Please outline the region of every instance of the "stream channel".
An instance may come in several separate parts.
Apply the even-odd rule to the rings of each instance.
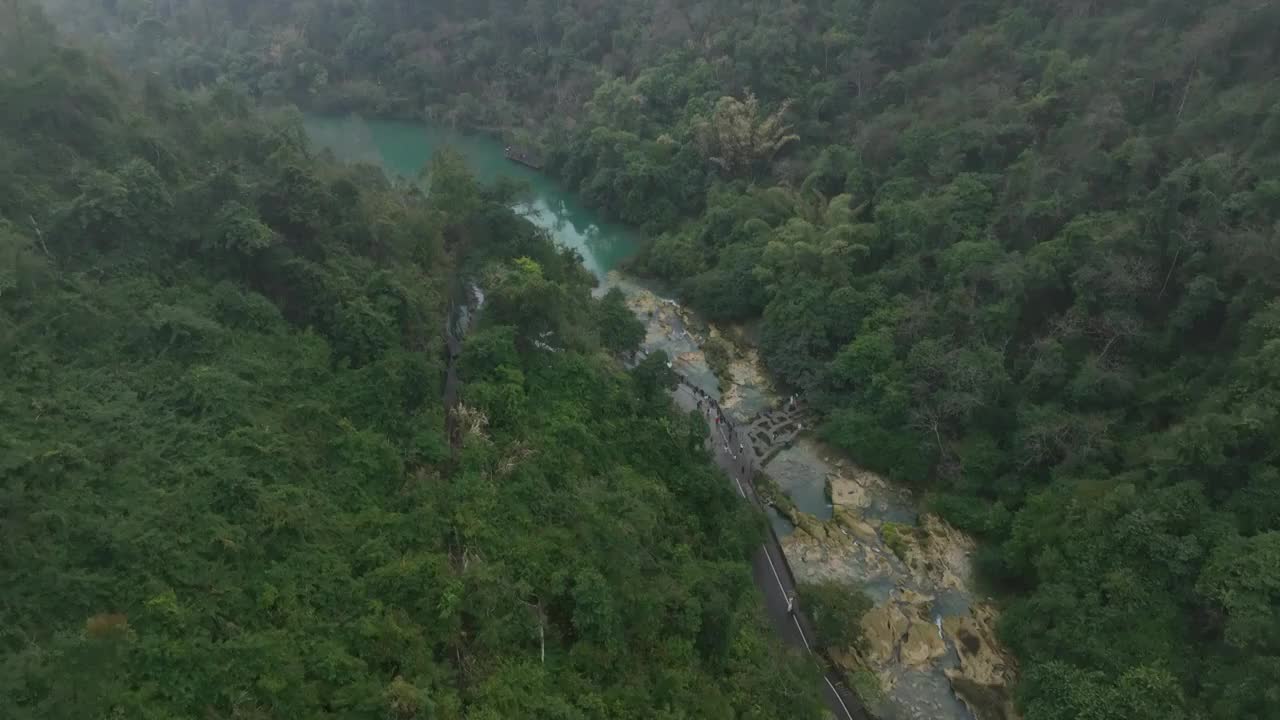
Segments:
[[[486,184],[503,175],[527,181],[533,193],[517,210],[549,233],[556,243],[575,249],[599,282],[599,292],[618,286],[647,328],[644,351],[665,350],[685,378],[718,399],[737,424],[751,425],[756,454],[768,463],[763,467],[796,506],[788,518],[771,511],[771,519],[800,582],[833,579],[861,585],[877,604],[864,623],[869,642],[858,658],[878,680],[880,697],[867,706],[886,720],[971,720],[975,708],[982,719],[1007,717],[1012,665],[994,642],[994,609],[972,594],[969,567],[973,543],[943,523],[919,517],[911,496],[820,445],[804,429],[803,407],[787,413],[788,398],[775,395],[754,352],[741,353],[732,364],[733,377],[719,385],[700,349],[705,340],[719,333],[654,286],[618,273],[618,265],[638,252],[640,237],[632,228],[605,221],[548,176],[507,161],[500,141],[431,125],[307,115],[304,125],[313,142],[345,161],[375,164],[391,176],[414,178],[436,150],[448,145],[462,152],[478,179]],[[860,665],[850,654],[848,667]],[[965,705],[955,693],[964,689]]]

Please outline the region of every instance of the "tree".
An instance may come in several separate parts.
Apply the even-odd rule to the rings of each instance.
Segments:
[[[1223,637],[1228,644],[1241,649],[1254,648],[1269,654],[1280,650],[1280,619],[1277,615],[1280,597],[1280,532],[1267,532],[1247,538],[1236,537],[1216,547],[1196,586],[1197,593],[1225,615]]]
[[[799,136],[791,133],[783,118],[790,104],[785,101],[772,114],[762,117],[759,100],[749,92],[744,100],[728,96],[722,97],[717,101],[710,118],[699,125],[698,132],[705,156],[729,176],[755,176],[769,165],[780,151],[788,145],[799,140]]]
[[[799,603],[815,625],[814,630],[819,642],[828,651],[844,651],[849,647],[861,649],[864,640],[861,622],[863,615],[875,605],[870,598],[858,588],[833,580],[802,584],[797,587]]]
[[[640,347],[645,335],[645,329],[643,324],[630,309],[621,290],[615,287],[609,290],[600,300],[596,309],[602,345],[609,351],[619,355],[634,354]]]

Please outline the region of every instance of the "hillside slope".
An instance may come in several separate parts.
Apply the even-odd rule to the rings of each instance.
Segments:
[[[633,350],[641,329],[615,296],[595,301],[580,261],[507,209],[509,198],[477,186],[455,155],[435,158],[429,188],[393,187],[372,167],[337,167],[311,152],[296,116],[261,117],[230,87],[182,96],[155,79],[136,88],[84,52],[61,45],[39,14],[18,3],[0,21],[0,476],[0,714],[9,718],[699,718],[818,717],[818,678],[807,662],[783,650],[766,629],[747,561],[763,530],[706,460],[702,423],[671,411],[665,363],[659,358],[625,373],[613,355]],[[441,340],[450,285],[474,272],[485,279],[489,302],[459,361],[466,432],[455,455],[446,440],[441,390],[446,359]]]
[[[1029,718],[1271,718],[1280,716],[1280,549],[1280,388],[1275,377],[1280,279],[1280,5],[1262,0],[1122,0],[1118,2],[831,0],[608,2],[585,0],[338,4],[299,0],[265,7],[172,3],[166,15],[135,7],[82,19],[126,39],[154,32],[155,43],[123,43],[135,61],[170,68],[191,87],[226,76],[265,100],[290,99],[320,109],[432,117],[542,143],[556,172],[594,204],[657,235],[636,269],[673,281],[696,307],[716,321],[758,323],[763,355],[777,377],[802,392],[825,417],[823,436],[866,466],[928,491],[933,508],[986,540],[980,564],[1007,601],[1003,633],[1027,670],[1020,701]]]

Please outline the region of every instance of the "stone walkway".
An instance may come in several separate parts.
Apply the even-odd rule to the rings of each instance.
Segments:
[[[803,403],[790,401],[783,408],[768,408],[748,420],[745,427],[755,458],[762,467],[777,453],[790,446],[803,430],[809,418]]]

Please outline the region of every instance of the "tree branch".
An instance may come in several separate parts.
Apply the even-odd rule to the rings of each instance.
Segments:
[[[1183,246],[1179,245],[1157,297],[1157,301],[1161,300],[1166,290],[1172,274],[1176,266]]]
[[[51,259],[54,258],[48,249],[41,230],[33,215],[29,215],[30,222],[37,235],[38,240],[45,255]]]
[[[1190,86],[1194,78],[1195,73],[1198,66],[1198,57],[1193,63],[1186,82],[1184,86],[1184,90],[1178,111],[1175,118],[1175,126],[1179,122],[1189,95]]]

